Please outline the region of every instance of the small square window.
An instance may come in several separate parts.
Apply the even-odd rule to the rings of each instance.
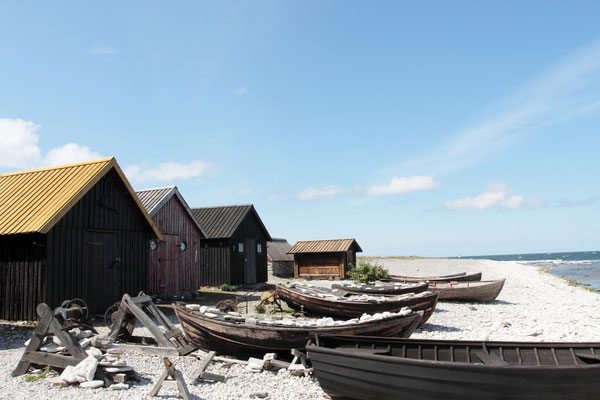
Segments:
[[[258,253],[262,253],[262,246],[259,242],[257,245],[257,251]]]
[[[241,241],[238,245],[238,250],[241,254],[242,253],[244,252],[244,245]]]

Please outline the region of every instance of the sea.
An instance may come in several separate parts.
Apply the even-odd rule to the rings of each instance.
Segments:
[[[512,261],[520,263],[526,266],[530,266],[534,267],[541,266],[547,267],[550,273],[564,279],[577,281],[582,286],[593,288],[600,291],[600,251],[581,251],[579,252],[532,253],[528,254],[494,255],[478,256],[462,256],[461,258],[487,259],[499,261]]]

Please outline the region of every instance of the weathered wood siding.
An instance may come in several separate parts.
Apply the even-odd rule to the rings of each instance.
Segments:
[[[45,288],[44,284],[45,274],[45,236],[40,234],[27,234],[23,235],[12,235],[0,236],[0,319],[11,320],[18,320],[22,319],[31,320],[36,319],[35,308],[45,298]]]
[[[227,239],[205,239],[201,241],[200,260],[200,286],[217,286],[225,283],[232,284],[230,264],[231,266],[232,247]]]
[[[148,243],[153,234],[137,205],[131,197],[117,173],[112,169],[47,233],[47,255],[46,302],[52,307],[57,307],[64,299],[81,298],[88,302],[92,312],[102,313],[125,293],[136,295],[140,291],[147,291],[149,277],[148,256]]]
[[[343,278],[345,269],[345,253],[299,253],[294,255],[294,274],[296,278],[307,277],[318,279]]]
[[[202,285],[200,261],[200,250],[202,235],[177,196],[172,196],[153,216],[154,220],[164,237],[156,251],[149,250],[150,254],[150,275],[149,294],[173,294],[188,291],[195,291]],[[183,240],[187,247],[185,251],[181,251],[179,245]]]
[[[231,270],[231,284],[241,284],[246,283],[247,254],[246,243],[247,238],[256,238],[256,248],[261,244],[261,250],[260,254],[255,248],[255,256],[256,282],[265,282],[268,280],[267,261],[267,238],[264,234],[259,222],[254,213],[250,212],[240,224],[230,239],[232,253]],[[240,254],[238,244],[244,242],[244,252]]]

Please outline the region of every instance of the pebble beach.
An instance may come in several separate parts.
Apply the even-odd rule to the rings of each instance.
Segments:
[[[432,317],[413,334],[413,338],[520,341],[600,341],[600,294],[575,286],[534,266],[502,261],[459,259],[410,259],[380,258],[371,260],[389,269],[390,273],[416,276],[441,275],[457,272],[483,272],[483,280],[506,278],[505,286],[496,301],[490,304],[474,303],[439,302]],[[123,358],[141,375],[142,381],[125,390],[117,391],[106,389],[83,389],[73,386],[62,388],[52,386],[45,378],[27,383],[24,376],[14,378],[9,375],[18,362],[24,349],[23,343],[31,337],[31,329],[0,320],[0,399],[23,399],[44,398],[67,399],[145,399],[163,370],[162,357],[126,352]],[[194,399],[248,399],[252,398],[285,399],[328,399],[313,376],[296,377],[285,371],[250,372],[241,364],[212,363],[207,371],[228,376],[224,383],[191,384],[192,377],[201,362],[195,357],[172,357],[175,367],[182,371]],[[162,399],[180,398],[176,389],[163,388],[159,394]],[[310,283],[328,286],[330,281],[313,281]],[[196,355],[201,357],[204,353],[200,351]]]

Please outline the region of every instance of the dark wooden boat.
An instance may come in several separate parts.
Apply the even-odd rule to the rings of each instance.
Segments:
[[[395,283],[388,283],[371,285],[363,284],[332,284],[330,288],[350,293],[361,294],[385,294],[396,295],[410,293],[420,293],[427,290],[429,285],[427,282],[409,283],[402,283],[399,282]]]
[[[329,336],[317,335],[316,343],[312,343],[307,346],[308,355],[320,385],[332,399],[367,400],[425,400],[452,399],[469,400],[492,399],[529,400],[579,400],[600,398],[600,343],[542,343],[414,340],[371,337]]]
[[[349,294],[337,295],[330,289],[319,287],[296,284],[289,286],[280,284],[276,286],[277,295],[287,302],[290,307],[297,309],[302,309],[324,315],[348,318],[360,317],[364,313],[371,314],[383,312],[397,312],[406,306],[415,311],[423,311],[423,316],[419,325],[425,324],[433,312],[437,303],[437,294],[427,291],[416,294],[412,293],[400,295],[378,295],[374,296]],[[372,297],[373,299],[360,300],[360,297]]]
[[[420,277],[410,276],[392,275],[388,278],[381,279],[382,282],[439,282],[462,281],[480,281],[482,277],[482,273],[481,272],[469,274],[463,272],[449,275],[435,276],[428,276]]]
[[[211,318],[202,313],[188,310],[180,305],[175,305],[174,309],[186,336],[193,345],[208,351],[213,350],[220,353],[233,354],[249,354],[282,351],[288,352],[292,348],[303,349],[309,339],[313,339],[316,333],[355,335],[373,334],[388,337],[408,337],[413,333],[422,317],[422,312],[412,312],[402,315],[394,315],[390,317],[338,326],[314,326],[308,327],[273,325],[263,325],[257,321],[253,324],[248,324],[243,317],[225,319],[226,315],[217,315]]]
[[[501,291],[505,283],[505,279],[499,279],[501,280],[488,281],[466,282],[451,282],[447,283],[441,282],[429,282],[429,290],[436,293],[439,295],[439,300],[468,301],[477,302],[491,302],[495,300]]]

